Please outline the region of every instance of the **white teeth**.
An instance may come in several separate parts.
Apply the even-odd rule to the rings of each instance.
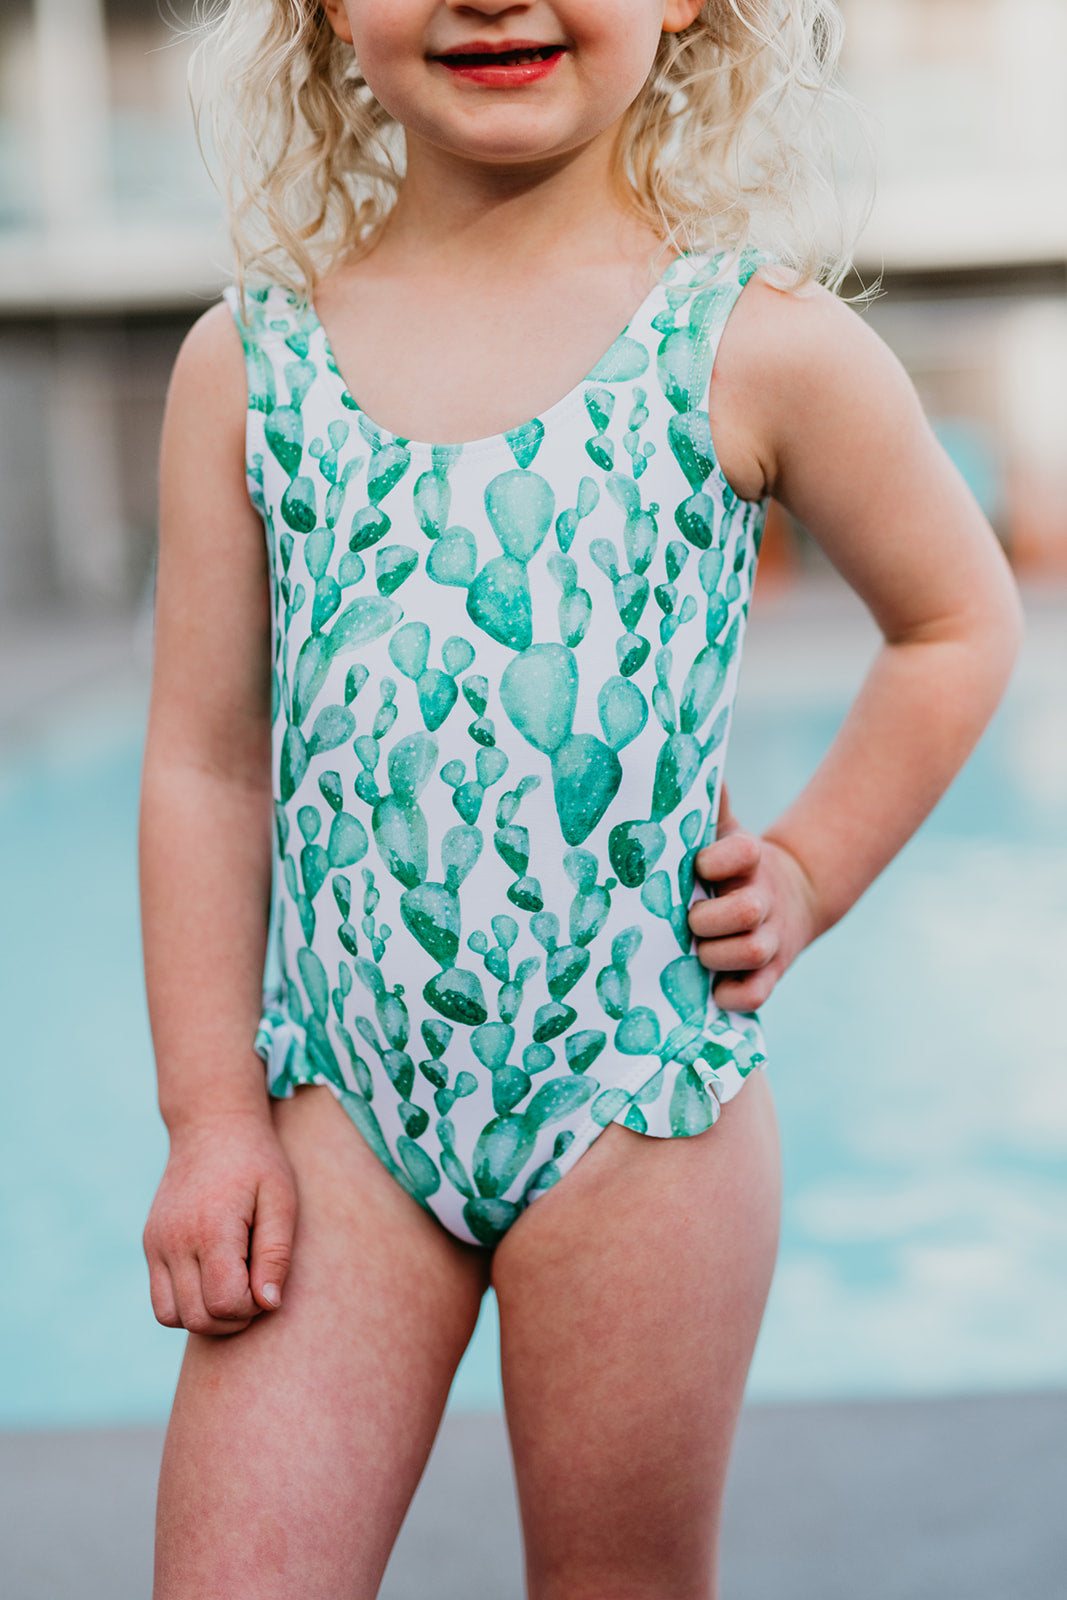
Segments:
[[[444,60],[473,66],[485,64],[492,65],[520,64],[543,59],[557,52],[560,47],[545,46],[495,52],[482,52],[472,53],[457,51],[444,56]]]

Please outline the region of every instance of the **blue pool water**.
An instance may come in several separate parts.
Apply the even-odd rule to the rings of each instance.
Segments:
[[[1051,700],[1017,683],[962,776],[920,833],[847,920],[810,950],[764,1010],[785,1153],[786,1197],[780,1263],[749,1386],[752,1399],[894,1396],[1067,1385],[1067,1054],[1063,1025],[1067,943],[1067,695]],[[0,1127],[0,1426],[40,1426],[159,1419],[166,1414],[183,1338],[153,1323],[140,1250],[140,1229],[166,1154],[157,1112],[138,956],[134,832],[143,702],[133,694],[58,718],[0,761],[0,974],[4,995],[3,1112]],[[734,809],[750,826],[763,826],[811,772],[844,713],[844,694],[819,692],[782,702],[744,696],[730,754]],[[499,1404],[492,1302],[455,1383],[453,1406],[481,1409]]]

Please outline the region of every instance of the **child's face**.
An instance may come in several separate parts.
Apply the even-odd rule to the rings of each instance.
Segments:
[[[338,35],[351,42],[368,85],[386,110],[411,133],[433,146],[481,163],[516,165],[544,159],[583,146],[613,126],[638,95],[647,78],[663,31],[676,32],[691,24],[703,0],[481,0],[467,4],[439,0],[324,0],[325,12]]]

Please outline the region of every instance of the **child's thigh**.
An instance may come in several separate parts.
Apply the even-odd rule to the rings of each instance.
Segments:
[[[531,1600],[579,1600],[609,1594],[623,1600],[704,1600],[713,1595],[721,1498],[744,1385],[773,1270],[778,1234],[780,1175],[776,1120],[766,1080],[754,1075],[709,1131],[689,1139],[659,1140],[612,1124],[555,1188],[531,1206],[496,1250],[493,1279],[500,1306],[504,1389],[524,1525]]]
[[[458,1243],[397,1186],[327,1090],[310,1088],[275,1106],[276,1126],[295,1173],[300,1211],[282,1310],[259,1317],[246,1331],[226,1338],[190,1336],[168,1433],[160,1484],[156,1600],[249,1596],[249,1600],[352,1600],[373,1595],[436,1432],[454,1370],[473,1328],[487,1275],[487,1255]]]

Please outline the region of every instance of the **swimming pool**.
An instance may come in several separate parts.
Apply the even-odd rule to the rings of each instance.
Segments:
[[[748,1389],[754,1399],[898,1396],[1067,1385],[1067,1051],[1063,1024],[1067,934],[1067,612],[1038,620],[1025,666],[969,765],[928,823],[848,919],[810,950],[763,1011],[784,1145],[786,1192],[781,1258]],[[160,1419],[167,1409],[183,1340],[152,1321],[140,1248],[140,1227],[165,1158],[165,1136],[157,1115],[138,954],[134,822],[144,696],[136,687],[51,711],[32,736],[0,756],[0,964],[4,994],[3,1118],[0,1135],[0,1426],[53,1426]],[[728,773],[735,810],[749,826],[763,826],[817,763],[847,704],[847,672],[794,671],[758,616],[752,628],[756,670],[743,684]],[[491,1302],[454,1386],[453,1406],[476,1409],[500,1404]],[[789,636],[814,658],[825,645],[818,619]]]

